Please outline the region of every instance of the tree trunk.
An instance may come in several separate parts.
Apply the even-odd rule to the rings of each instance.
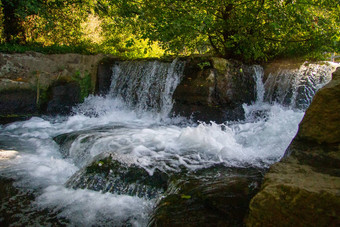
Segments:
[[[21,20],[16,14],[16,9],[19,3],[17,0],[4,0],[6,1],[2,1],[3,5],[4,22],[3,24],[4,32],[5,42],[10,43],[24,43],[25,41],[25,37],[24,28],[23,28],[20,20]]]

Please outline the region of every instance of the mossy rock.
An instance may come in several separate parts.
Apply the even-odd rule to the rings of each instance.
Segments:
[[[214,68],[218,70],[218,72],[222,74],[226,73],[230,64],[230,63],[227,59],[214,57],[212,59],[211,57],[212,64]]]
[[[219,123],[225,122],[227,120],[244,120],[244,112],[242,106],[245,103],[249,104],[255,101],[256,97],[255,90],[254,70],[252,66],[243,65],[239,62],[226,60],[221,58],[194,58],[186,63],[183,75],[183,79],[176,89],[173,96],[174,101],[173,112],[176,115],[180,115],[185,117],[189,117],[194,120],[210,122],[212,120]]]
[[[151,176],[144,168],[143,168],[134,164],[125,164],[113,159],[111,155],[105,158],[100,158],[76,173],[70,178],[66,184],[67,187],[70,187],[75,189],[80,188],[86,188],[91,190],[136,196],[137,196],[149,199],[155,198],[165,191],[167,187],[168,176],[167,174],[156,169]]]
[[[270,170],[265,177],[261,191],[253,198],[250,204],[250,213],[246,222],[247,226],[273,226],[273,222],[277,226],[339,226],[340,222],[340,199],[339,195],[340,183],[339,177],[331,176],[330,175],[316,172],[313,168],[307,165],[301,165],[295,158],[290,159],[272,166]]]

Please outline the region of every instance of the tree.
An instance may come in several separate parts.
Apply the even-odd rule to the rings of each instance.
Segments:
[[[68,44],[81,39],[81,22],[83,22],[96,1],[92,0],[67,0],[69,1],[59,0],[2,0],[3,22],[3,31],[4,41],[8,43],[19,43],[23,44],[28,41],[33,42],[40,37],[44,36],[44,39],[51,43],[61,43]]]
[[[23,29],[22,22],[25,14],[37,13],[38,7],[39,9],[40,1],[38,0],[27,1],[15,0],[2,0],[3,14],[3,29],[5,42],[24,42],[25,38],[24,27]]]
[[[339,47],[339,22],[340,9],[337,0],[184,0],[137,0],[133,1],[123,0],[110,0],[111,4],[115,4],[119,9],[118,14],[122,17],[127,18],[135,23],[133,17],[140,24],[143,38],[148,38],[155,41],[161,41],[169,51],[178,52],[189,49],[192,53],[207,49],[213,49],[216,54],[226,57],[238,58],[244,60],[266,60],[279,55],[298,54],[305,54],[309,51],[316,51],[333,50]]]

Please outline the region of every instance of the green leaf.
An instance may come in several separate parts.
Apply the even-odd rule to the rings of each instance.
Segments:
[[[191,196],[189,195],[182,194],[181,197],[183,199],[191,199]]]

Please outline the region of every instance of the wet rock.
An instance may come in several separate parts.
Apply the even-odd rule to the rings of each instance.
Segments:
[[[88,160],[89,160],[94,156],[91,154],[91,150],[92,146],[96,141],[102,137],[101,133],[106,133],[123,126],[109,126],[105,127],[101,126],[101,127],[85,130],[81,130],[62,134],[54,137],[53,140],[60,146],[59,150],[64,158],[72,158],[74,162],[77,166],[82,167],[87,164]]]
[[[59,150],[63,157],[65,158],[69,157],[70,148],[71,148],[73,142],[77,139],[80,134],[79,132],[73,132],[71,133],[67,133],[59,135],[53,138],[53,139],[60,147],[60,149]]]
[[[99,160],[93,162],[89,165],[82,169],[71,177],[66,184],[66,186],[76,189],[78,188],[95,190],[96,191],[109,192],[119,194],[123,194],[142,197],[144,198],[151,199],[156,197],[166,190],[167,186],[168,175],[156,169],[151,176],[145,169],[144,169],[134,164],[125,164],[113,159],[111,155],[105,158],[99,158]]]
[[[35,201],[36,197],[36,194],[32,192],[32,190],[17,187],[13,179],[11,179],[0,177],[0,226],[49,226],[53,225],[58,226],[67,226],[71,224],[66,219],[59,216],[59,212],[55,211],[51,212],[46,209],[38,209],[32,205]]]
[[[212,120],[218,122],[223,122],[227,120],[235,120],[244,119],[244,112],[242,106],[243,102],[249,104],[256,99],[255,91],[254,68],[244,65],[240,63],[219,58],[195,58],[187,60],[182,82],[176,89],[173,96],[175,103],[173,109],[173,113],[198,120],[208,122]]]
[[[48,101],[46,109],[46,113],[54,115],[59,114],[65,115],[70,113],[73,106],[74,106],[81,101],[81,96],[80,94],[81,90],[79,84],[76,82],[64,82],[60,83],[57,83],[53,85],[49,88],[49,101]]]
[[[262,170],[254,169],[240,169],[221,167],[213,167],[207,169],[201,170],[183,177],[173,177],[168,189],[162,199],[158,203],[151,217],[149,224],[151,226],[239,226],[243,226],[243,219],[247,212],[250,199],[257,191],[262,179]]]
[[[0,123],[8,123],[17,120],[26,119],[35,114],[37,114],[38,110],[36,103],[37,97],[36,99],[36,94],[34,91],[27,89],[20,90],[14,89],[6,90],[0,91]]]
[[[113,71],[112,70],[113,66],[118,59],[112,58],[105,58],[107,59],[103,59],[98,65],[97,77],[96,90],[96,94],[102,95],[106,95],[109,91],[111,83],[111,79]]]
[[[339,111],[340,97],[339,93],[340,89],[340,67],[333,75],[333,80],[323,88],[319,90],[300,124],[298,133],[287,150],[283,159],[278,163],[272,166],[269,171],[265,176],[263,185],[260,192],[253,198],[250,204],[250,212],[246,222],[247,226],[272,226],[274,222],[276,226],[340,226],[340,156]]]

